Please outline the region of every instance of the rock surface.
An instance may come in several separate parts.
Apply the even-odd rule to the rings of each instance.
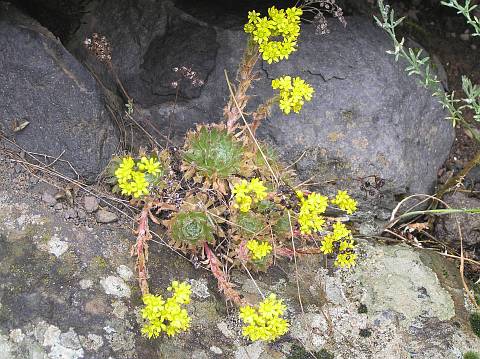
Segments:
[[[232,270],[232,279],[246,298],[251,301],[261,300],[257,287],[264,293],[274,292],[285,301],[291,328],[288,334],[275,343],[251,343],[243,339],[237,311],[225,305],[209,273],[200,268],[196,270],[188,261],[154,242],[150,246],[150,283],[152,292],[163,293],[172,279],[188,280],[192,286],[192,303],[187,307],[192,319],[191,331],[178,336],[148,341],[139,335],[141,323],[139,290],[133,273],[134,259],[129,255],[134,236],[128,228],[132,224],[120,219],[116,225],[97,225],[93,213],[85,221],[77,224],[64,220],[62,214],[41,201],[41,193],[36,194],[26,173],[18,173],[14,180],[7,175],[4,157],[0,160],[0,358],[5,359],[56,358],[129,359],[157,357],[175,359],[198,358],[228,358],[287,359],[301,342],[310,352],[332,353],[336,359],[383,359],[388,358],[459,359],[464,351],[480,349],[480,340],[469,331],[465,301],[457,268],[442,257],[427,251],[421,252],[402,245],[390,246],[367,242],[360,242],[359,265],[352,271],[328,271],[322,268],[323,260],[316,256],[298,258],[297,270],[292,262],[284,260],[278,262],[282,270],[272,268],[267,274],[253,273],[256,284],[245,274]],[[302,300],[303,312],[298,301],[296,274]]]
[[[285,74],[298,75],[314,86],[316,92],[312,102],[306,104],[300,115],[283,116],[277,108],[261,127],[259,137],[275,145],[284,161],[293,162],[303,156],[295,166],[303,180],[313,177],[316,183],[334,182],[336,188],[348,189],[365,202],[375,216],[385,218],[397,198],[409,193],[430,193],[436,182],[437,171],[448,155],[454,136],[453,129],[447,120],[443,120],[445,113],[429,92],[420,86],[415,78],[406,76],[403,63],[397,63],[385,51],[391,48],[391,43],[385,34],[366,18],[351,17],[346,28],[336,21],[330,22],[330,35],[316,36],[312,26],[304,25],[298,48],[286,61],[271,65],[263,64],[259,74],[261,78],[255,85],[250,110],[254,110],[260,99],[269,99],[273,94],[269,80]],[[70,47],[79,56],[95,66],[95,61],[87,56],[81,46],[81,40],[95,29],[103,32],[119,50],[112,60],[137,105],[135,114],[138,121],[147,121],[149,129],[152,125],[160,132],[178,139],[196,123],[222,120],[222,109],[228,96],[224,68],[233,80],[246,38],[240,26],[225,25],[220,21],[213,27],[196,19],[175,7],[171,2],[157,2],[154,16],[151,7],[142,7],[141,11],[108,0],[86,17]],[[141,17],[147,28],[155,28],[153,33],[145,33],[145,28],[133,23],[124,39],[118,40],[127,30],[121,26],[124,18]],[[198,41],[180,44],[177,40],[192,30],[208,50],[208,54],[197,51]],[[374,175],[386,184],[369,196],[361,187],[366,181],[374,185]],[[133,50],[125,54],[119,51],[126,46]],[[325,191],[333,190],[332,186],[323,186]],[[111,19],[111,12],[118,13],[118,17]],[[120,6],[120,12],[112,11]],[[161,67],[151,64],[162,63]]]
[[[0,59],[0,104],[0,128],[27,151],[38,153],[38,160],[47,164],[55,161],[54,167],[71,176],[79,176],[89,181],[93,181],[106,165],[119,144],[110,116],[106,108],[101,90],[94,78],[62,45],[53,35],[33,20],[22,15],[12,7],[2,3],[0,11],[0,45],[2,52]]]
[[[460,247],[460,239],[457,224],[457,219],[461,229],[463,240],[463,245],[469,257],[473,259],[480,260],[480,217],[475,214],[461,214],[456,216],[452,215],[438,217],[435,228],[435,236],[442,239],[445,244],[459,251]],[[480,208],[480,199],[467,193],[461,192],[456,192],[445,195],[443,199],[451,208],[464,209],[471,209]]]

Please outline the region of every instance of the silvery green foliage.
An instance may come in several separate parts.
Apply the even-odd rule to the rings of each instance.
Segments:
[[[476,16],[472,15],[473,10],[479,6],[477,5],[471,5],[471,0],[466,0],[463,7],[457,0],[450,0],[448,1],[441,1],[441,4],[456,9],[458,14],[462,14],[466,19],[468,24],[472,26],[475,32],[471,35],[476,36],[480,36],[480,19]]]
[[[389,5],[385,5],[383,0],[378,0],[378,4],[381,15],[380,19],[374,16],[375,20],[379,26],[387,32],[393,41],[394,49],[386,52],[395,56],[396,62],[402,57],[408,64],[405,70],[409,75],[415,75],[419,77],[422,85],[432,91],[434,96],[438,98],[443,107],[449,111],[449,118],[454,126],[459,123],[467,128],[478,141],[480,141],[480,136],[468,123],[464,118],[463,113],[463,109],[469,109],[474,111],[474,117],[476,121],[480,121],[480,86],[474,84],[465,76],[462,77],[463,90],[466,94],[466,98],[460,99],[455,98],[454,92],[449,94],[444,91],[440,82],[437,76],[432,69],[433,68],[429,57],[422,54],[422,49],[414,49],[404,46],[404,38],[398,39],[395,31],[397,26],[401,24],[405,17],[395,19],[394,10]],[[444,5],[457,8],[459,12],[465,15],[468,23],[475,24],[476,35],[479,35],[480,25],[479,21],[477,17],[471,17],[470,12],[477,6],[471,6],[468,0],[463,8],[456,0],[449,0],[449,2],[442,2]]]

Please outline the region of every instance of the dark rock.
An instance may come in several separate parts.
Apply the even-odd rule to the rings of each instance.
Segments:
[[[345,29],[337,20],[329,22],[330,34],[322,36],[315,35],[313,26],[304,25],[297,52],[293,53],[288,60],[272,65],[263,64],[260,70],[261,78],[250,92],[254,96],[247,111],[255,110],[258,103],[273,96],[270,82],[273,78],[287,74],[301,77],[314,86],[316,92],[312,101],[306,104],[300,114],[285,116],[276,108],[258,132],[259,138],[272,143],[277,149],[282,159],[291,163],[302,157],[295,166],[302,179],[312,178],[314,183],[329,183],[321,189],[328,193],[338,188],[347,189],[371,212],[385,219],[396,202],[406,194],[432,192],[437,181],[437,170],[447,157],[454,138],[453,129],[437,100],[412,77],[406,76],[404,63],[397,63],[385,52],[392,47],[389,37],[369,19],[351,17]],[[189,31],[186,27],[201,28],[205,45],[213,40],[212,32],[206,24],[198,23],[167,3],[157,4],[155,19],[160,24],[155,36],[145,34],[145,29],[132,24],[125,39],[121,35],[126,33],[120,16],[113,19],[109,15],[119,8],[123,17],[140,16],[148,28],[154,23],[151,6],[138,12],[107,0],[95,13],[84,18],[85,24],[80,28],[75,51],[80,52],[79,39],[95,27],[106,30],[114,48],[128,46],[134,50],[128,54],[114,53],[112,60],[128,90],[135,94],[137,121],[142,122],[144,118],[160,133],[180,141],[186,131],[201,122],[217,122],[222,120],[222,110],[228,96],[224,68],[233,79],[247,38],[240,27],[225,30],[221,23],[216,24],[216,41],[219,45],[213,68],[209,73],[211,58],[192,55],[195,44],[183,45],[170,36],[178,31],[173,22],[160,19],[176,16],[183,22],[181,36]],[[166,68],[160,69],[155,62],[174,66],[170,60],[158,59],[161,48],[171,58],[195,71],[205,83],[197,88],[187,86],[179,98],[173,99],[167,88],[172,79]],[[145,79],[154,79],[163,74],[166,82],[150,86]],[[163,49],[159,44],[168,44],[172,47]]]
[[[131,81],[138,81],[144,54],[146,53],[153,39],[158,38],[166,33],[168,18],[166,9],[171,6],[169,1],[129,0],[124,1],[110,0],[96,2],[90,12],[88,12],[82,20],[82,25],[66,46],[80,59],[88,64],[101,78],[103,83],[113,89],[117,86],[106,66],[100,62],[85,49],[84,44],[85,39],[91,37],[94,32],[106,36],[111,46],[113,67],[121,80],[129,91],[133,86]]]
[[[350,179],[342,186],[361,194],[361,184],[367,181],[374,185],[375,179],[366,177],[374,175],[385,180],[385,184],[367,198],[372,204],[379,203],[388,207],[398,196],[410,193],[428,193],[433,190],[437,176],[437,170],[447,157],[454,138],[454,132],[450,123],[443,119],[446,114],[431,93],[420,86],[415,78],[406,76],[404,63],[395,63],[393,58],[384,52],[392,46],[386,35],[368,20],[360,18],[349,18],[347,28],[336,22],[330,22],[331,33],[323,37],[316,36],[312,27],[304,26],[298,51],[287,61],[274,66],[264,66],[268,79],[275,78],[286,74],[299,75],[314,87],[316,91],[313,100],[305,105],[299,116],[283,116],[277,108],[260,130],[260,135],[274,143],[288,161],[293,162],[306,152],[305,156],[295,165],[298,171],[305,179],[314,176],[316,182],[325,182],[338,179]],[[270,96],[270,90],[264,89],[265,97]],[[379,198],[383,193],[384,199]]]
[[[197,25],[187,21],[178,20],[169,25],[167,33],[163,36],[158,36],[152,40],[144,57],[140,78],[143,83],[139,91],[134,91],[134,96],[141,104],[158,104],[176,96],[187,99],[198,98],[206,80],[215,65],[216,54],[218,47],[216,40],[216,33],[213,28]],[[191,55],[187,60],[184,56],[187,52]],[[198,64],[194,69],[191,64]]]
[[[96,218],[97,222],[102,223],[110,223],[114,222],[118,220],[118,216],[115,213],[102,209],[96,213]]]
[[[99,206],[99,202],[97,198],[93,196],[85,196],[84,199],[84,207],[87,213],[92,213],[98,210]]]
[[[102,93],[93,76],[68,52],[54,36],[35,22],[12,8],[4,9],[0,18],[0,45],[2,49],[0,81],[0,125],[5,133],[26,150],[47,155],[51,162],[56,159],[54,167],[68,175],[75,175],[67,161],[73,166],[79,175],[89,181],[93,181],[108,162],[119,143],[112,123],[104,102]],[[28,126],[17,132],[13,130],[14,124],[28,120]]]
[[[444,215],[437,218],[435,229],[435,237],[442,242],[457,250],[460,250],[460,241],[457,223],[457,219],[461,229],[464,248],[472,259],[480,260],[480,216],[473,214],[459,214],[457,215]],[[447,194],[443,199],[451,208],[466,209],[480,208],[480,199],[461,192],[456,192],[451,194]]]

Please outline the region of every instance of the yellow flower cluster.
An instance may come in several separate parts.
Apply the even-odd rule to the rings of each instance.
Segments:
[[[265,241],[260,242],[256,240],[249,240],[246,246],[250,252],[253,260],[261,260],[269,254],[271,253],[272,249],[272,248],[271,244]]]
[[[190,303],[191,286],[185,282],[172,281],[171,286],[166,289],[173,293],[171,297],[165,300],[159,295],[145,294],[142,299],[145,305],[141,312],[143,318],[149,322],[142,327],[142,334],[150,338],[156,338],[164,331],[168,336],[172,336],[180,332],[188,330],[191,320],[186,310],[181,306]]]
[[[328,198],[317,193],[313,192],[305,198],[302,192],[298,190],[297,195],[300,200],[300,210],[298,218],[301,233],[309,235],[313,232],[317,232],[322,230],[322,227],[325,221],[322,215],[325,211],[327,207],[328,203]]]
[[[349,196],[347,192],[345,191],[338,191],[338,192],[335,198],[331,200],[331,203],[336,205],[341,209],[347,212],[347,214],[351,214],[357,210],[357,202]]]
[[[355,246],[351,232],[342,222],[336,222],[333,226],[333,232],[328,234],[323,238],[320,250],[325,254],[330,254],[337,250],[338,252],[336,259],[334,263],[337,266],[350,268],[350,267],[355,265],[355,261],[357,256],[354,251],[355,250]]]
[[[115,171],[115,175],[122,194],[130,196],[131,194],[134,198],[138,198],[149,193],[148,186],[149,188],[149,183],[146,177],[146,174],[156,176],[161,173],[161,164],[154,158],[141,157],[137,164],[131,156],[125,156],[119,166]]]
[[[300,17],[303,13],[302,9],[295,7],[285,9],[278,9],[274,6],[268,9],[268,17],[262,17],[255,11],[248,12],[248,22],[244,27],[245,32],[252,35],[253,40],[259,45],[259,49],[263,59],[269,63],[277,62],[287,57],[296,50],[297,40],[300,33]]]
[[[235,207],[240,209],[241,212],[247,212],[250,210],[252,203],[256,203],[263,200],[267,197],[266,187],[264,186],[262,181],[257,178],[253,178],[250,182],[243,180],[235,185],[232,191],[235,197]]]
[[[270,342],[275,340],[287,332],[289,327],[289,323],[285,319],[281,317],[284,313],[286,308],[281,299],[277,299],[275,294],[272,293],[255,308],[248,305],[241,307],[239,317],[246,325],[242,327],[243,335],[253,341],[261,340]]]
[[[285,114],[289,114],[292,110],[296,113],[299,113],[305,101],[311,101],[314,91],[313,87],[308,84],[302,79],[299,77],[292,78],[291,76],[284,76],[279,78],[272,80],[272,89],[280,89],[280,100],[279,107]]]

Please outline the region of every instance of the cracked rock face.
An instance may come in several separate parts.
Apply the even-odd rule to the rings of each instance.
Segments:
[[[62,45],[50,32],[31,19],[4,5],[0,5],[0,45],[2,52],[0,59],[0,104],[0,128],[26,150],[47,155],[52,161],[56,158],[55,168],[69,175],[77,175],[65,161],[69,161],[77,173],[88,181],[93,181],[106,165],[117,147],[118,141],[108,111],[105,106],[102,93],[94,78]],[[20,129],[25,123],[29,123],[25,128]]]
[[[85,224],[73,224],[46,203],[42,203],[40,193],[36,195],[23,173],[13,182],[0,159],[0,359],[67,359],[214,358],[221,359],[240,358],[287,359],[292,351],[292,343],[302,343],[309,350],[316,352],[325,349],[339,359],[383,359],[388,358],[459,359],[464,352],[480,347],[479,339],[470,331],[462,286],[455,263],[446,262],[444,258],[428,251],[421,252],[403,245],[387,245],[365,242],[359,244],[358,266],[350,271],[323,269],[324,259],[318,256],[297,257],[297,266],[292,261],[278,260],[278,266],[265,273],[252,273],[255,282],[244,272],[231,270],[231,279],[243,296],[254,304],[262,300],[259,290],[265,295],[273,292],[283,299],[287,307],[286,316],[291,324],[290,332],[274,343],[250,343],[242,337],[241,323],[236,309],[226,305],[210,273],[194,267],[188,260],[153,242],[150,246],[149,267],[151,292],[168,296],[167,288],[172,280],[189,281],[192,287],[192,299],[187,309],[192,319],[191,330],[178,336],[147,340],[141,336],[141,300],[130,250],[135,234],[124,229],[128,225],[120,218],[116,225],[97,224],[93,212]],[[65,243],[61,254],[50,250],[51,241]],[[300,290],[303,308],[298,304]]]

